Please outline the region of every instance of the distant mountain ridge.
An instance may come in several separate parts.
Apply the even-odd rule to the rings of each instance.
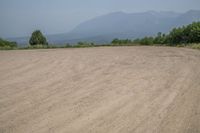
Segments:
[[[70,32],[65,34],[47,35],[47,38],[50,43],[57,44],[72,43],[76,43],[79,41],[86,41],[98,43],[106,43],[110,42],[114,38],[122,38],[120,39],[128,38],[132,39],[140,37],[149,36],[155,35],[158,32],[165,32],[163,33],[169,32],[172,28],[184,25],[189,24],[195,21],[200,21],[200,10],[191,10],[184,13],[178,13],[170,11],[166,12],[165,11],[161,12],[154,11],[150,11],[138,13],[132,13],[116,12],[101,16],[92,19],[82,23],[75,28]],[[9,40],[15,41],[20,44],[24,44],[28,42],[28,36],[23,38],[13,38]]]

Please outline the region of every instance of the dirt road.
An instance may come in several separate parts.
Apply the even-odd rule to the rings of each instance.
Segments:
[[[49,50],[31,50],[9,51],[0,51],[0,133],[200,133],[200,51],[181,48],[153,47],[104,47],[102,48],[65,49]]]

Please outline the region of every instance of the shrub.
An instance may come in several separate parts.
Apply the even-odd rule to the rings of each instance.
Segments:
[[[190,47],[194,49],[200,49],[200,44],[190,44]]]
[[[31,37],[29,41],[29,44],[32,45],[48,45],[48,43],[45,37],[41,32],[40,30],[37,30],[33,32]]]
[[[72,47],[79,47],[77,48],[82,47],[94,47],[96,45],[94,43],[82,42],[78,42],[77,44]]]
[[[17,43],[15,42],[11,42],[0,38],[0,48],[3,49],[12,49],[17,48]]]

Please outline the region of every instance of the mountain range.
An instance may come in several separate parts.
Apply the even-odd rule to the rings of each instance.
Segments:
[[[99,43],[108,43],[115,38],[126,39],[124,38],[134,39],[139,37],[150,36],[156,35],[159,32],[167,33],[173,28],[189,24],[195,21],[200,21],[200,10],[191,10],[184,13],[180,13],[169,11],[165,11],[159,12],[155,11],[151,11],[135,13],[115,12],[94,18],[80,24],[75,28],[71,31],[67,33],[51,35],[46,35],[48,42],[52,44],[64,44],[69,43],[73,44],[81,41],[85,41]],[[19,38],[9,38],[10,41],[15,41],[19,44],[27,44],[29,37],[21,37]]]

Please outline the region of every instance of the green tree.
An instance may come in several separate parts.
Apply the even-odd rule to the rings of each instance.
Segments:
[[[200,22],[195,22],[187,26],[185,30],[185,34],[189,35],[188,36],[188,42],[191,43],[199,43],[200,41]]]
[[[184,34],[183,30],[184,32],[183,28],[179,28],[181,27],[177,28],[174,28],[169,34],[169,38],[168,36],[169,42],[172,46],[173,46],[177,44],[180,44],[185,42],[184,38]]]
[[[127,39],[123,40],[117,39],[117,38],[112,41],[112,44],[115,45],[133,44],[150,45],[156,44],[159,45],[166,45],[164,44],[171,46],[183,45],[187,45],[190,43],[200,43],[200,22],[193,22],[193,23],[186,26],[184,26],[172,29],[169,33],[170,34],[163,34],[160,32],[158,32],[157,36],[153,37],[146,37],[139,39],[141,38],[138,38],[132,41],[132,40]]]
[[[153,45],[154,38],[152,37],[145,37],[141,39],[140,42],[141,45]]]
[[[140,44],[141,40],[140,38],[135,38],[137,39],[134,39],[132,43],[135,44]]]
[[[117,38],[113,39],[114,40],[110,43],[115,44],[119,44],[120,40]]]
[[[181,44],[185,44],[185,45],[189,43],[199,43],[200,41],[200,22],[195,22],[191,24],[189,24],[189,25],[177,28],[175,28],[171,31],[167,37],[166,41],[170,44],[173,45]]]
[[[48,45],[48,43],[45,37],[41,32],[40,30],[37,30],[33,32],[31,37],[29,41],[29,44],[32,45]]]

